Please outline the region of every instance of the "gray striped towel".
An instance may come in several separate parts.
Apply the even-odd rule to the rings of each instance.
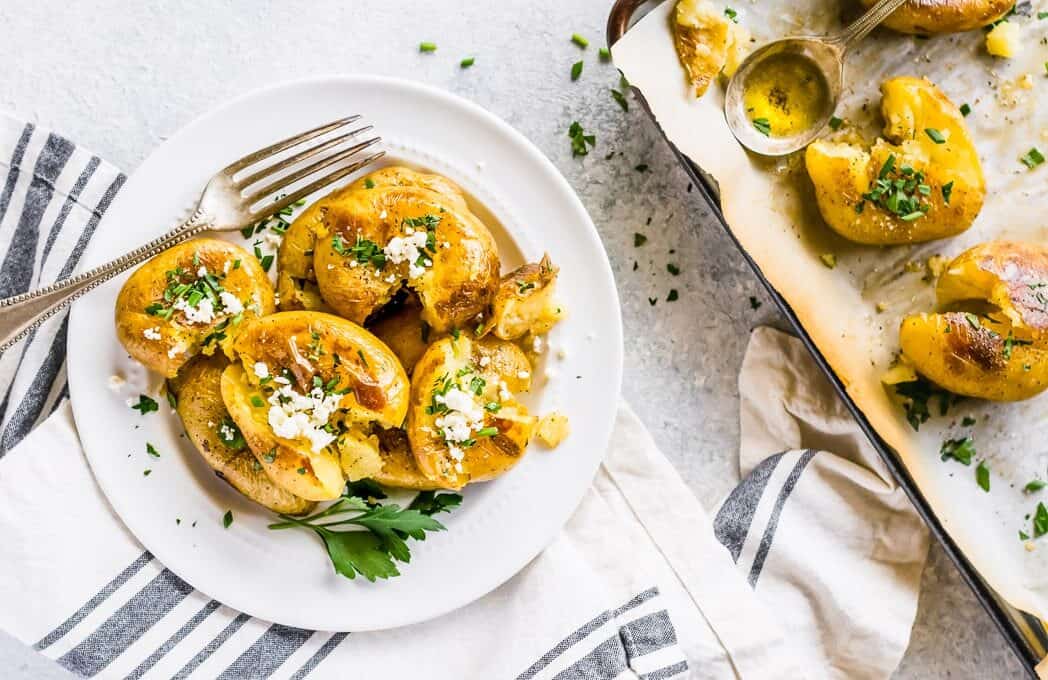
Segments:
[[[125,530],[94,483],[77,438],[65,387],[66,320],[61,315],[0,357],[0,626],[78,676],[116,678],[318,678],[377,677],[586,679],[888,677],[903,654],[915,611],[918,581],[928,542],[922,526],[796,341],[768,329],[754,332],[741,379],[744,480],[712,517],[704,511],[626,405],[621,405],[608,455],[576,513],[552,544],[513,579],[482,599],[436,620],[396,630],[356,634],[303,630],[251,618],[199,592],[161,564]],[[99,220],[124,180],[119,171],[67,140],[27,123],[0,117],[0,171],[7,175],[0,201],[0,296],[16,294],[72,273],[95,228],[121,228]]]

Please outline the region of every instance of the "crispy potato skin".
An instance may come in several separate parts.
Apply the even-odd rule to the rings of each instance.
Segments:
[[[936,292],[940,305],[951,305],[970,300],[985,301],[998,308],[1011,324],[1014,336],[1018,338],[1041,341],[1048,340],[1048,248],[1035,244],[1001,240],[979,244],[958,255],[948,266],[938,282]]]
[[[433,342],[416,366],[412,381],[411,398],[406,427],[407,434],[419,471],[442,488],[458,489],[470,482],[490,480],[506,472],[522,458],[536,421],[514,398],[501,399],[499,386],[502,381],[513,394],[530,390],[530,365],[524,353],[510,342],[489,337],[475,342],[463,334],[456,340],[449,337]],[[460,471],[455,468],[456,464],[435,423],[439,416],[425,412],[431,403],[434,383],[446,374],[453,376],[465,366],[471,366],[486,382],[482,395],[476,397],[479,403],[500,402],[501,408],[495,413],[485,412],[484,426],[495,426],[499,432],[495,436],[478,439],[475,445],[465,448]]]
[[[273,290],[265,273],[254,256],[236,245],[218,239],[200,238],[175,246],[159,254],[138,268],[125,283],[118,295],[115,310],[115,320],[118,339],[132,357],[149,368],[167,377],[173,377],[188,360],[202,351],[202,342],[226,316],[220,315],[210,324],[192,324],[187,322],[181,312],[177,312],[168,320],[147,314],[144,310],[153,303],[164,303],[164,292],[168,286],[166,272],[182,267],[192,279],[200,265],[216,276],[223,273],[227,262],[240,261],[240,267],[230,269],[220,281],[223,287],[242,301],[257,300],[262,316],[275,310]],[[145,338],[146,329],[157,329],[160,339]],[[252,310],[244,309],[245,320],[256,316]],[[203,350],[206,354],[217,348],[213,344]],[[231,339],[235,328],[225,331]]]
[[[997,401],[1015,401],[1033,397],[1048,387],[1048,352],[1036,346],[1018,345],[1011,348],[1010,358],[1005,358],[1005,336],[1000,333],[1007,327],[989,324],[983,319],[978,327],[973,326],[963,313],[951,312],[944,314],[922,314],[909,316],[903,320],[900,331],[900,341],[903,353],[915,366],[920,373],[942,387],[957,394]]]
[[[999,401],[1020,400],[1035,396],[1048,386],[1048,249],[1038,245],[1006,241],[993,241],[975,246],[957,256],[946,268],[937,285],[938,303],[948,308],[967,306],[993,309],[982,316],[953,311],[942,314],[919,314],[904,318],[900,331],[900,341],[903,353],[919,372],[948,390],[964,395]]]
[[[395,355],[374,335],[350,321],[318,312],[299,311],[279,313],[247,323],[230,349],[239,362],[224,370],[222,381],[222,396],[231,414],[260,463],[277,483],[297,495],[310,500],[329,500],[340,495],[346,478],[354,480],[370,476],[382,468],[377,443],[368,436],[371,426],[400,427],[408,409],[409,381]],[[347,431],[330,446],[314,452],[307,440],[291,440],[276,436],[268,421],[269,406],[263,388],[253,366],[260,362],[265,364],[269,375],[278,376],[287,370],[297,393],[309,393],[317,377],[325,385],[332,381],[335,389],[347,389],[330,421],[340,421]],[[263,406],[252,403],[261,398]]]
[[[377,437],[379,441],[382,466],[380,470],[371,476],[371,480],[388,487],[420,490],[435,490],[441,488],[440,483],[427,478],[420,471],[414,457],[405,431],[398,428],[377,431]]]
[[[884,20],[884,25],[898,32],[921,35],[969,31],[986,25],[1003,16],[1015,4],[1010,0],[910,0]],[[868,8],[875,4],[876,0],[861,0],[863,5]]]
[[[969,228],[981,209],[985,195],[985,181],[977,153],[958,109],[937,87],[927,80],[913,77],[896,77],[882,83],[882,112],[885,120],[884,135],[867,151],[853,144],[819,140],[808,146],[805,155],[807,170],[813,183],[820,212],[829,226],[847,239],[863,244],[890,245],[922,242],[953,236]],[[867,200],[861,213],[855,209],[873,184],[886,161],[892,155],[896,158],[895,167],[909,166],[924,173],[931,192],[924,200],[932,206],[927,215],[908,222]],[[929,128],[937,129],[947,138],[945,144],[936,144],[924,131]],[[946,204],[942,193],[943,185],[953,181],[950,203]]]
[[[502,277],[500,284],[492,305],[492,314],[488,321],[486,330],[490,330],[496,337],[506,340],[517,340],[528,333],[541,334],[548,332],[564,315],[563,309],[554,299],[555,286],[559,270],[552,263],[547,253],[539,263],[528,263]]]
[[[493,238],[485,225],[469,211],[460,189],[446,178],[397,167],[380,170],[316,202],[294,221],[282,245],[280,287],[282,308],[313,308],[319,303],[307,284],[315,280],[320,298],[340,315],[361,324],[406,284],[421,299],[423,319],[439,332],[463,326],[488,307],[498,285],[499,259]],[[337,252],[332,242],[337,235],[348,248],[362,237],[383,248],[395,237],[405,235],[404,220],[430,215],[440,218],[434,233],[438,247],[426,255],[433,263],[423,274],[413,279],[408,277],[408,265],[387,263],[379,273],[371,263],[356,263],[353,257]]]
[[[226,444],[218,434],[218,427],[230,416],[222,398],[221,385],[222,373],[229,363],[223,355],[217,354],[210,356],[198,356],[183,367],[178,376],[168,381],[168,389],[178,397],[177,411],[188,436],[204,459],[217,475],[246,497],[275,512],[287,514],[302,514],[311,511],[316,504],[296,496],[274,482],[266,473],[251,451],[246,445],[239,449],[235,449]]]
[[[676,50],[681,64],[697,98],[702,97],[724,67],[728,58],[730,23],[723,13],[706,0],[679,0],[674,10],[672,25]]]

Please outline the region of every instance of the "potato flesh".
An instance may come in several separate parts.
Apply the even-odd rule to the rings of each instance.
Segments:
[[[503,276],[493,302],[491,318],[488,325],[496,337],[506,340],[517,340],[529,333],[536,336],[546,333],[564,317],[563,307],[554,299],[555,287],[558,271],[546,254],[539,264],[529,263]]]
[[[340,496],[345,484],[339,460],[330,446],[314,453],[308,440],[291,440],[276,436],[268,422],[269,405],[257,406],[252,403],[252,397],[261,398],[261,392],[249,382],[243,367],[232,363],[222,374],[221,386],[223,401],[255,456],[271,479],[294,495],[312,501],[332,500]]]
[[[884,135],[867,151],[854,144],[822,140],[811,143],[804,154],[807,170],[815,188],[817,202],[823,218],[832,229],[852,241],[876,246],[923,242],[959,234],[969,228],[981,209],[985,193],[985,183],[977,153],[957,107],[930,82],[919,78],[900,77],[887,80],[882,86],[882,112],[885,120]],[[925,173],[925,182],[930,188],[929,194],[921,199],[931,207],[925,216],[908,221],[864,199],[863,194],[869,191],[890,156],[895,156],[895,169],[907,166]],[[925,130],[934,128],[947,140],[938,145]],[[943,195],[943,186],[952,181],[949,204]]]

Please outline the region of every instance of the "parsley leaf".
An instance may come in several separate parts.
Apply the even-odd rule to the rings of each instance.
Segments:
[[[589,147],[594,147],[596,139],[594,135],[587,135],[581,125],[577,121],[573,121],[569,127],[568,135],[571,140],[572,153],[573,157],[584,156],[589,153]]]
[[[958,398],[950,392],[945,391],[922,378],[916,380],[895,385],[896,394],[904,398],[904,407],[907,420],[916,432],[920,426],[930,418],[929,404],[934,399],[938,399],[940,415],[945,416],[951,406],[955,404]]]
[[[941,459],[945,461],[952,458],[965,465],[970,465],[972,458],[976,452],[974,447],[974,443],[971,437],[958,438],[944,441],[940,449]]]
[[[988,467],[985,463],[985,461],[980,461],[975,471],[977,484],[986,492],[990,492],[990,471]]]
[[[223,517],[222,523],[224,528],[228,529],[233,522],[233,515],[231,510],[227,510]]]
[[[142,416],[150,412],[154,412],[159,410],[159,405],[155,400],[146,395],[142,394],[139,398],[139,402],[136,404],[131,406],[132,409],[139,411]]]
[[[1039,502],[1033,520],[1034,537],[1037,538],[1048,532],[1048,510],[1043,502]]]
[[[1023,489],[1025,493],[1034,493],[1043,489],[1048,483],[1042,480],[1035,479],[1027,483]]]

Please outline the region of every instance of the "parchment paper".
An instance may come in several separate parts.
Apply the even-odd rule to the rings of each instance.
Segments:
[[[941,418],[933,403],[933,418],[915,432],[905,419],[901,404],[879,380],[897,353],[899,320],[910,311],[934,311],[934,281],[926,281],[926,272],[907,272],[905,264],[939,253],[949,258],[974,244],[1000,237],[1048,243],[1048,162],[1031,171],[1018,161],[1033,145],[1048,153],[1048,20],[1037,20],[1037,12],[1048,10],[1048,0],[1039,0],[1011,20],[1022,28],[1023,52],[1012,60],[990,58],[985,51],[983,30],[923,39],[879,29],[848,57],[845,94],[837,113],[872,142],[881,129],[879,82],[895,75],[929,76],[958,106],[967,102],[973,110],[966,120],[980,154],[988,185],[986,203],[972,228],[958,237],[915,247],[878,248],[851,244],[827,228],[819,215],[801,154],[776,162],[747,154],[733,139],[722,116],[723,87],[715,85],[698,101],[692,96],[674,50],[669,21],[673,0],[667,0],[642,19],[613,48],[614,62],[645,97],[670,140],[718,181],[725,220],[765,275],[789,303],[875,429],[896,450],[944,526],[982,576],[1012,605],[1048,620],[1048,536],[1024,543],[1017,532],[1033,533],[1030,519],[1040,499],[1048,503],[1048,489],[1028,496],[1022,489],[1031,479],[1048,479],[1048,395],[1009,405],[966,399]],[[753,33],[756,44],[787,35],[828,33],[858,14],[858,3],[842,5],[826,0],[766,0],[760,3],[730,2],[741,23]],[[971,435],[978,453],[971,466],[939,459],[942,440]],[[986,494],[975,481],[976,462],[984,459],[991,470],[991,490]],[[821,253],[835,253],[839,263],[832,271],[819,260]],[[1016,82],[1024,73],[1032,76],[1034,89],[1022,89]],[[977,419],[974,426],[962,426],[964,415]]]

